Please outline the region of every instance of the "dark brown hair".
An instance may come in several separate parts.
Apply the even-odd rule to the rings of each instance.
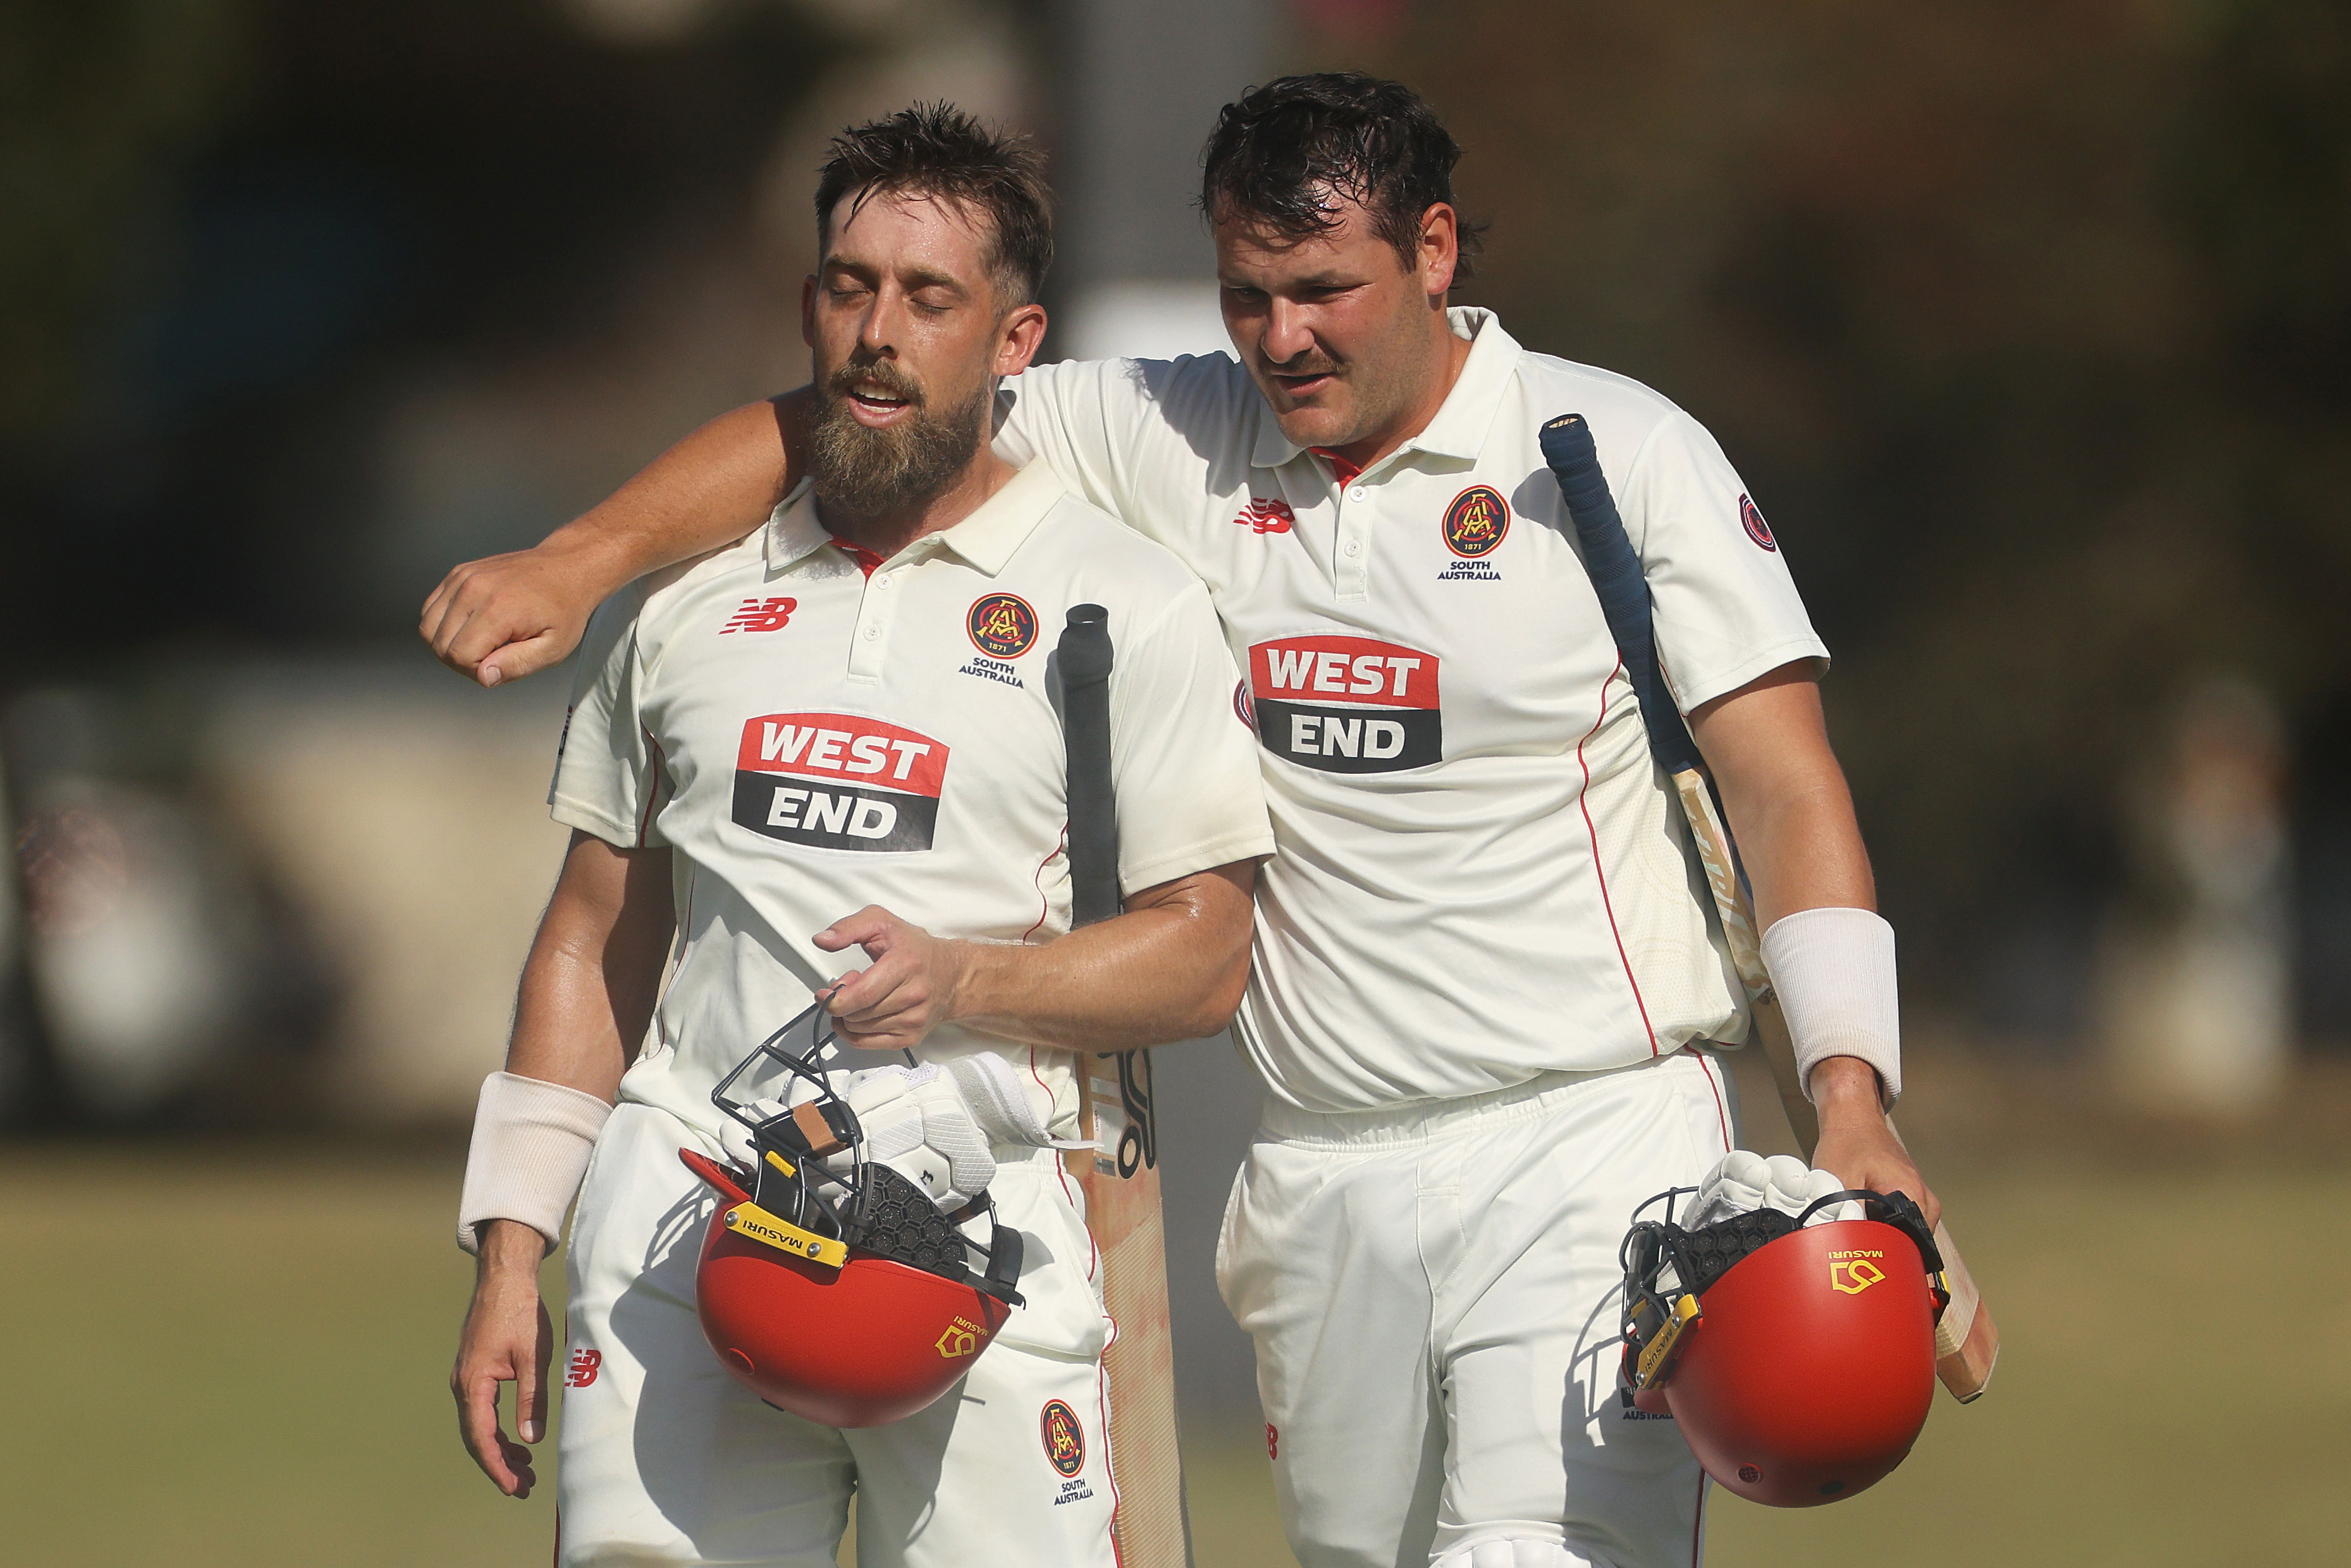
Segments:
[[[946,201],[987,218],[994,236],[989,264],[1010,304],[1034,302],[1053,257],[1051,200],[1041,157],[1025,135],[992,132],[976,118],[946,102],[915,105],[835,136],[814,196],[821,243],[829,246],[831,219],[841,198],[854,193],[855,207],[880,194],[918,194]]]
[[[1451,175],[1462,152],[1426,102],[1409,87],[1355,71],[1290,76],[1250,89],[1223,110],[1204,150],[1201,208],[1212,222],[1236,217],[1261,224],[1284,238],[1297,240],[1328,233],[1342,220],[1328,204],[1332,194],[1353,200],[1367,210],[1377,234],[1395,249],[1407,268],[1416,266],[1422,220],[1434,204],[1454,204]],[[1460,221],[1458,278],[1468,278],[1485,225]]]

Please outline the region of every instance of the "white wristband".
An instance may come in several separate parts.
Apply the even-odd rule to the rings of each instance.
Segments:
[[[1812,1070],[1828,1056],[1849,1056],[1865,1061],[1878,1072],[1889,1107],[1901,1094],[1895,933],[1877,914],[1857,908],[1835,907],[1801,911],[1776,921],[1761,936],[1761,956],[1782,1009],[1794,1047],[1799,1078],[1809,1098]]]
[[[479,1098],[461,1197],[457,1243],[466,1253],[479,1252],[478,1224],[501,1218],[528,1224],[547,1239],[550,1249],[559,1244],[564,1217],[579,1189],[595,1139],[612,1108],[596,1096],[556,1083],[498,1071],[486,1078]]]

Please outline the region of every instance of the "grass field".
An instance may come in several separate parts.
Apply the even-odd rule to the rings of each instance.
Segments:
[[[0,1563],[73,1568],[542,1564],[551,1534],[549,1490],[524,1504],[496,1497],[458,1448],[444,1381],[470,1269],[446,1239],[459,1159],[454,1151],[369,1151],[340,1159],[283,1148],[188,1145],[133,1153],[116,1146],[0,1148],[0,1249],[7,1283],[0,1320]],[[1710,1560],[1731,1568],[2036,1564],[2339,1564],[2351,1551],[2351,1250],[2343,1241],[2351,1176],[2338,1170],[2091,1171],[2032,1163],[1944,1177],[1976,1272],[1996,1294],[2007,1347],[1992,1394],[1966,1410],[1940,1399],[1914,1458],[1875,1491],[1827,1509],[1776,1513],[1714,1494]],[[1228,1442],[1190,1457],[1200,1568],[1284,1564],[1262,1448]]]

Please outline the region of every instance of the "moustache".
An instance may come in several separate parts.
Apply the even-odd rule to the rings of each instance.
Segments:
[[[921,384],[889,360],[877,360],[870,362],[844,364],[827,380],[827,392],[835,399],[844,398],[857,391],[869,388],[920,409],[926,402]]]

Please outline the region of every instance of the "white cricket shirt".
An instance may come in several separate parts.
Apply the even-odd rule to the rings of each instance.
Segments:
[[[680,936],[648,1051],[624,1079],[622,1094],[716,1132],[711,1087],[758,1043],[805,1008],[817,987],[866,961],[857,949],[829,955],[809,942],[815,932],[872,903],[942,936],[1040,943],[1070,928],[1064,747],[1052,654],[1071,605],[1104,605],[1115,654],[1110,693],[1122,888],[1128,893],[1272,850],[1251,737],[1232,706],[1236,673],[1202,585],[1166,553],[1069,494],[1051,469],[1029,465],[957,526],[918,540],[886,561],[832,540],[803,487],[743,541],[649,578],[607,603],[590,627],[549,799],[555,819],[622,847],[670,846]],[[1038,1073],[1060,1116],[1075,1106],[1063,1052],[1036,1052],[946,1026],[917,1054],[997,1049]]]
[[[1489,311],[1455,308],[1453,327],[1473,344],[1459,379],[1428,428],[1370,470],[1350,475],[1287,442],[1247,373],[1228,356],[1039,366],[1005,384],[997,450],[1013,461],[1048,464],[1081,494],[1180,557],[1206,580],[1246,683],[1280,853],[1260,872],[1252,981],[1235,1033],[1279,1099],[1307,1110],[1343,1111],[1493,1092],[1550,1071],[1617,1067],[1698,1039],[1743,1040],[1745,1013],[1677,809],[1647,753],[1637,711],[1536,435],[1556,414],[1584,414],[1632,540],[1647,566],[1661,655],[1686,710],[1792,661],[1826,658],[1762,515],[1708,432],[1663,397],[1626,378],[1521,350]]]

